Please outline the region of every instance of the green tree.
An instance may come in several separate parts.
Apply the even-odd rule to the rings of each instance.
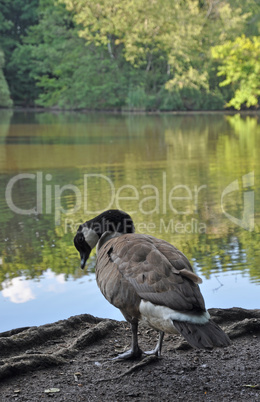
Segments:
[[[0,2],[0,46],[4,52],[6,62],[4,72],[10,91],[12,99],[14,99],[15,103],[28,104],[29,99],[31,102],[33,88],[35,84],[27,74],[29,68],[25,69],[26,64],[30,67],[30,55],[24,53],[22,59],[13,59],[17,47],[22,44],[24,38],[28,33],[29,28],[33,25],[37,24],[38,20],[38,8],[39,0],[5,0]]]
[[[220,86],[232,85],[234,91],[234,95],[230,101],[225,105],[228,107],[232,106],[238,110],[244,105],[247,107],[258,106],[260,91],[260,36],[256,37],[248,38],[243,35],[232,41],[226,41],[223,45],[217,46],[212,49],[212,56],[220,61],[218,76],[223,76],[226,78],[220,84]]]
[[[14,56],[15,61],[23,60],[23,54],[27,53],[31,59],[29,75],[36,83],[39,92],[36,103],[45,107],[74,108],[116,108],[124,104],[128,89],[127,76],[127,67],[122,74],[122,64],[127,64],[120,54],[117,59],[112,60],[107,52],[101,47],[96,47],[92,45],[86,46],[86,41],[78,36],[78,28],[73,21],[72,14],[66,10],[64,5],[55,5],[50,0],[48,5],[41,11],[39,24],[32,27],[22,46],[18,47]]]
[[[154,67],[154,60],[164,59],[165,72],[168,76],[166,89],[181,89],[186,87],[209,90],[208,77],[209,51],[212,44],[224,40],[242,28],[250,13],[244,13],[235,0],[233,8],[226,0],[220,3],[192,0],[181,1],[161,0],[155,0],[151,2],[144,0],[117,0],[112,3],[108,0],[59,0],[66,4],[67,8],[75,13],[75,20],[81,27],[79,34],[89,42],[98,46],[102,45],[107,47],[109,53],[113,59],[119,46],[123,46],[122,50],[127,61],[131,62],[136,67],[144,66],[147,72]]]
[[[11,107],[12,105],[12,101],[10,98],[10,94],[8,86],[3,73],[4,59],[4,55],[2,51],[0,49],[0,107]]]
[[[147,72],[154,68],[160,58],[164,63],[164,74],[171,75],[171,70],[179,71],[184,62],[189,60],[191,49],[193,49],[201,31],[202,17],[199,12],[198,1],[189,0],[184,2],[173,2],[169,0],[148,2],[144,0],[123,1],[117,0],[112,3],[108,0],[96,1],[79,0],[72,2],[68,0],[63,1],[69,9],[75,13],[75,20],[81,27],[79,35],[97,46],[106,46],[111,59],[115,58],[121,48],[126,60],[136,67],[143,67]]]
[[[112,2],[107,0],[0,0],[0,47],[4,52],[6,62],[4,72],[14,104],[31,105],[37,104],[45,107],[107,109],[121,108],[159,110],[189,110],[222,108],[227,100],[231,98],[232,87],[219,87],[220,78],[216,75],[218,66],[217,59],[211,57],[211,47],[224,45],[228,40],[234,41],[241,33],[259,35],[259,27],[260,5],[254,0],[243,2],[239,0],[225,0],[218,2],[211,0],[152,0],[116,0]]]

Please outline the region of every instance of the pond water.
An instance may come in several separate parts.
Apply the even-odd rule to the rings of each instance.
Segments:
[[[32,113],[5,111],[0,112],[0,154],[1,188],[0,211],[0,332],[23,326],[44,324],[85,312],[100,317],[123,319],[121,313],[104,299],[97,287],[94,274],[95,254],[91,256],[87,269],[83,272],[79,266],[79,256],[72,242],[78,225],[108,208],[118,208],[131,213],[137,232],[150,234],[173,243],[190,259],[196,272],[203,280],[201,287],[207,307],[233,307],[260,308],[259,193],[259,170],[260,132],[259,115],[248,116],[216,114],[126,115],[70,113]]]

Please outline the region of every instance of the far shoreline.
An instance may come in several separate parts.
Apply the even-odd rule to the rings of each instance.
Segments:
[[[3,111],[27,113],[46,113],[46,112],[55,114],[66,113],[96,114],[119,115],[157,115],[155,116],[164,115],[225,115],[237,115],[237,114],[245,116],[249,115],[256,116],[260,115],[260,109],[254,110],[201,110],[174,110],[170,111],[164,110],[154,110],[152,111],[140,109],[100,109],[64,109],[54,108],[28,107],[24,107],[16,106],[12,108],[0,108],[0,112]]]

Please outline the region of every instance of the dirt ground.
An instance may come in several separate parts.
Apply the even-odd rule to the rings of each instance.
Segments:
[[[260,401],[260,310],[234,309],[209,309],[211,316],[228,334],[232,341],[231,346],[223,349],[218,348],[211,351],[194,350],[179,336],[166,335],[163,345],[162,357],[145,356],[136,361],[114,361],[108,360],[129,348],[131,337],[130,327],[127,323],[110,320],[104,320],[87,315],[76,316],[59,322],[42,326],[19,329],[0,334],[0,401],[41,401],[48,400],[77,402],[82,401],[223,401]],[[154,330],[140,326],[139,333],[140,346],[144,350],[152,349],[157,341],[157,334]]]

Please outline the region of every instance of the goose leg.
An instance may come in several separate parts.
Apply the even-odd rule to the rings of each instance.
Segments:
[[[121,360],[132,359],[140,357],[142,354],[142,350],[139,348],[138,343],[138,337],[137,333],[138,327],[138,323],[136,322],[135,324],[131,323],[132,336],[132,340],[131,349],[121,354],[120,354],[111,360]]]
[[[144,353],[148,355],[154,355],[159,357],[161,356],[162,342],[163,344],[164,333],[165,332],[161,331],[159,333],[159,338],[156,346],[155,349],[154,349],[150,351],[145,351]]]

